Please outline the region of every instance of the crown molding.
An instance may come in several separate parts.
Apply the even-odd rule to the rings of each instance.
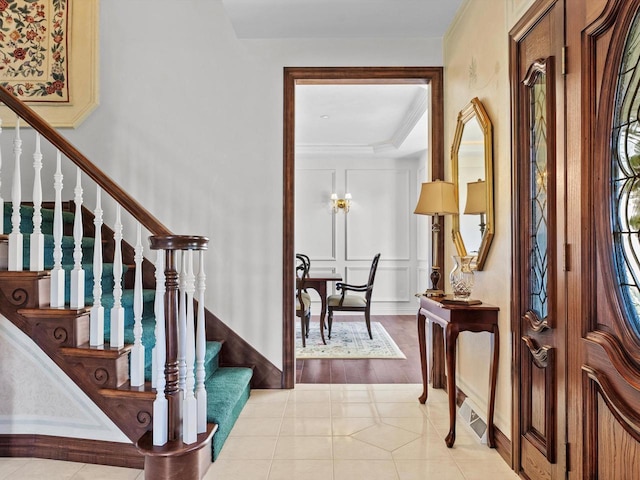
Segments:
[[[377,155],[397,151],[404,143],[427,110],[428,106],[428,95],[426,89],[420,89],[416,94],[404,117],[390,139],[370,144],[350,145],[326,145],[316,144],[296,145],[295,150],[296,155],[303,156],[326,155],[335,155],[355,157]]]

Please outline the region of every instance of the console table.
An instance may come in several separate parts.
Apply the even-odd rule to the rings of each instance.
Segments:
[[[490,369],[490,394],[487,419],[487,440],[489,447],[494,448],[495,442],[493,421],[496,383],[499,354],[498,307],[482,303],[477,305],[444,304],[440,302],[447,297],[431,297],[421,296],[417,319],[420,354],[423,380],[423,392],[419,399],[420,403],[425,403],[428,395],[428,370],[426,328],[426,324],[433,322],[441,326],[445,332],[445,352],[447,372],[447,388],[449,404],[450,430],[445,439],[446,444],[450,449],[455,441],[456,411],[456,348],[458,334],[463,331],[476,332],[489,332],[494,334],[493,351]],[[438,362],[434,358],[434,365],[443,365],[442,361]],[[444,372],[434,372],[434,376],[438,373]]]

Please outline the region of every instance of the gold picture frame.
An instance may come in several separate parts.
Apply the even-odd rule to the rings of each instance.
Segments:
[[[98,72],[99,62],[98,50],[99,46],[99,0],[66,0],[68,10],[68,36],[66,40],[67,54],[67,89],[65,93],[68,97],[61,100],[49,102],[45,101],[31,101],[27,98],[22,98],[25,102],[54,127],[77,128],[99,104],[99,76]],[[15,125],[16,116],[6,107],[0,104],[0,116],[3,126],[11,127]]]

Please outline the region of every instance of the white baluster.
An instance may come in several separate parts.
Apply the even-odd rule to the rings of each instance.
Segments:
[[[197,429],[198,433],[205,433],[207,425],[207,393],[204,385],[205,377],[205,370],[204,366],[206,343],[205,318],[204,297],[206,276],[204,272],[204,253],[201,249],[199,252],[199,269],[196,281],[196,292],[198,304],[196,338],[196,381],[195,394],[197,402]]]
[[[158,388],[159,383],[158,378],[162,378],[163,385],[162,390],[164,390],[165,379],[164,374],[165,363],[166,359],[164,301],[165,292],[164,257],[164,251],[158,250],[155,268],[156,286],[154,304],[155,328],[154,332],[155,338],[155,345],[152,350],[152,388]],[[163,358],[159,359],[161,349]]]
[[[20,159],[22,152],[22,141],[20,137],[20,118],[18,117],[16,121],[16,126],[14,142],[14,152],[15,164],[13,176],[12,193],[12,231],[9,236],[9,247],[8,270],[13,271],[23,271],[23,236],[20,232],[20,228],[21,216],[20,212],[21,198],[21,190]]]
[[[182,251],[180,256],[181,258],[181,268],[179,276],[179,304],[178,327],[178,352],[179,388],[184,396],[185,392],[186,366],[186,360],[185,356],[186,352],[186,283],[186,252]]]
[[[102,280],[103,268],[102,245],[102,238],[101,231],[103,223],[103,211],[101,208],[101,190],[100,186],[96,186],[96,207],[94,211],[94,227],[95,231],[94,236],[93,275],[94,275],[93,292],[93,304],[90,315],[90,346],[100,346],[104,344],[104,308],[102,304]]]
[[[2,196],[1,195],[1,174],[0,177],[0,234],[4,234],[4,200]],[[1,149],[0,151],[0,172],[1,170],[2,164],[2,160]],[[0,119],[0,136],[2,132],[2,119]]]
[[[74,224],[73,229],[74,245],[73,257],[74,261],[74,267],[71,273],[70,309],[81,309],[85,307],[85,273],[82,267],[82,238],[83,234],[82,219],[82,198],[83,190],[81,184],[81,171],[78,166],[76,184],[74,191],[75,213]]]
[[[61,153],[57,150],[56,167],[56,171],[54,175],[54,183],[55,197],[53,226],[54,246],[53,256],[54,262],[54,266],[51,275],[51,299],[50,303],[51,307],[65,307],[65,272],[62,267],[62,260],[63,256],[62,247],[63,226],[62,215],[62,202],[63,176],[61,170]]]
[[[153,405],[153,445],[160,446],[166,444],[168,437],[168,403],[164,393],[166,382],[164,373],[166,358],[165,320],[164,309],[165,284],[164,263],[164,251],[158,249],[156,263],[156,294],[154,306],[154,310],[156,322],[155,331],[155,338],[156,342],[153,351],[153,362],[154,380],[156,391],[156,398]]]
[[[121,304],[122,292],[122,277],[123,269],[121,247],[122,238],[121,207],[117,204],[116,211],[116,219],[114,227],[114,238],[115,242],[113,274],[114,276],[114,288],[113,293],[114,299],[114,303],[110,313],[110,343],[111,347],[123,348],[124,344],[124,309]]]
[[[134,257],[135,265],[134,298],[134,303],[133,307],[134,313],[134,344],[131,351],[130,360],[130,381],[132,386],[141,386],[145,384],[144,372],[145,348],[142,343],[143,325],[142,327],[143,304],[142,273],[143,249],[141,241],[141,226],[138,222],[137,227],[137,238]]]
[[[34,209],[33,214],[33,232],[30,236],[30,271],[40,271],[44,270],[44,236],[41,231],[42,219],[42,214],[41,210],[42,202],[42,189],[41,180],[42,160],[43,156],[41,152],[40,139],[40,134],[36,132],[36,148],[33,157],[34,161],[33,165],[34,169],[33,202]]]
[[[186,377],[185,382],[186,388],[183,409],[183,443],[190,444],[195,442],[197,438],[197,403],[194,395],[195,379],[194,375],[195,351],[195,331],[194,306],[195,276],[193,273],[193,251],[189,249],[183,257],[186,261],[186,324],[185,347]]]

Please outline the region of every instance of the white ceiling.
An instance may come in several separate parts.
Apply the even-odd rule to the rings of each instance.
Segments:
[[[427,148],[427,123],[428,93],[426,85],[297,85],[295,93],[296,103],[296,155],[302,158],[311,155],[322,155],[359,156],[393,158],[412,156]]]
[[[413,156],[427,147],[427,92],[424,86],[412,85],[297,85],[296,90],[296,155],[302,157],[317,154],[362,155],[395,158]],[[223,0],[224,7],[238,37],[242,39],[312,38],[442,38],[463,0]]]
[[[223,0],[223,4],[238,38],[359,38],[374,37],[378,38],[395,37],[442,37],[463,0]]]

